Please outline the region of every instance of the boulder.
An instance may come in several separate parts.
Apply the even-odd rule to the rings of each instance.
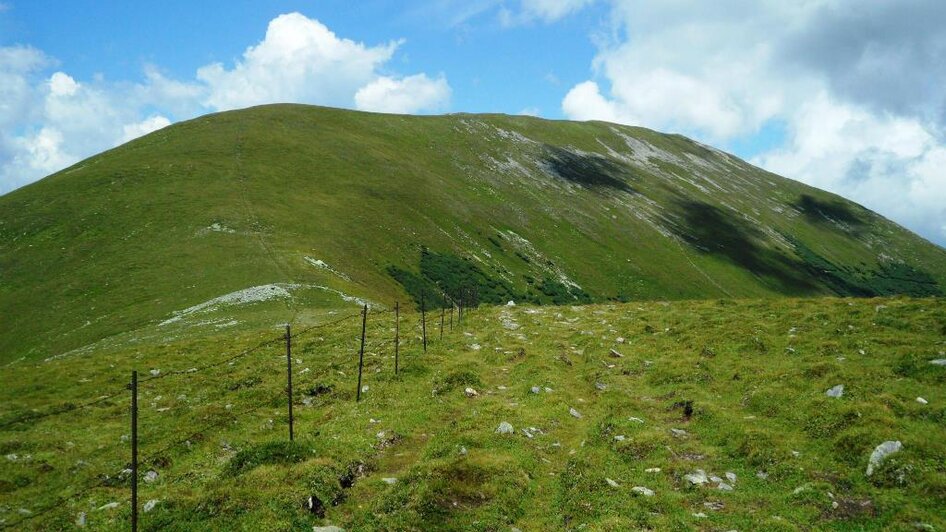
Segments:
[[[868,476],[872,475],[875,469],[878,468],[889,455],[896,453],[902,450],[902,443],[899,441],[886,441],[877,446],[870,456],[868,465],[866,471],[866,475]]]

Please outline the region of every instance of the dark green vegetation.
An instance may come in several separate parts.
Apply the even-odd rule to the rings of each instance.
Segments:
[[[527,302],[549,304],[692,298],[845,295],[940,295],[946,285],[946,252],[877,215],[838,197],[765,172],[742,161],[679,136],[598,122],[576,123],[497,115],[392,116],[295,105],[275,105],[217,114],[174,125],[94,157],[0,198],[0,363],[95,351],[100,343],[145,344],[283,322],[311,323],[365,300],[387,306],[428,295],[432,309],[468,289],[480,303]]]
[[[228,364],[230,356],[279,335],[279,328],[233,330],[165,342],[101,344],[96,350],[46,362],[20,362],[0,369],[0,524],[17,530],[70,529],[81,512],[90,530],[127,530],[129,520],[128,491],[128,394],[122,388],[132,367],[143,372],[140,401],[142,473],[157,474],[140,488],[141,503],[158,501],[140,518],[143,530],[311,530],[311,526],[333,524],[352,530],[699,530],[909,530],[926,525],[942,530],[946,522],[946,367],[929,363],[946,357],[946,304],[940,299],[768,299],[758,300],[679,301],[573,306],[481,307],[468,313],[464,323],[422,352],[418,314],[402,313],[400,375],[393,375],[393,312],[369,312],[363,402],[354,402],[360,316],[298,334],[294,341],[296,443],[287,443],[284,350],[278,340]],[[871,477],[864,474],[871,451],[884,440],[902,441],[903,451],[890,456]],[[694,487],[683,477],[700,469],[730,484],[733,491],[720,490],[717,481]],[[84,408],[74,408],[116,390],[120,394]],[[825,390],[843,383],[843,397],[826,397]],[[494,432],[503,420],[515,427],[514,435]],[[654,491],[653,497],[633,494],[637,485]],[[150,380],[152,369],[167,377]]]

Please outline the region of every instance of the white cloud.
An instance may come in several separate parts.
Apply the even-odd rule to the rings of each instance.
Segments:
[[[323,24],[297,13],[278,16],[270,22],[264,40],[257,45],[247,49],[240,61],[229,70],[219,63],[203,66],[197,73],[197,78],[208,86],[210,91],[205,104],[215,109],[231,109],[272,102],[308,102],[339,106],[351,106],[353,93],[377,77],[376,70],[391,58],[399,43],[395,42],[373,48],[347,39],[340,39]]]
[[[449,101],[451,90],[445,78],[430,79],[424,74],[419,74],[398,80],[390,77],[381,77],[376,79],[358,90],[355,95],[356,107],[361,110],[401,114],[436,111],[444,109]]]
[[[510,26],[532,22],[536,20],[547,23],[552,23],[579,11],[592,4],[596,0],[521,0],[518,11],[514,11],[506,7],[501,8],[499,13],[500,21],[504,26]]]
[[[292,12],[272,19],[261,42],[248,47],[239,60],[230,66],[215,62],[198,69],[192,80],[169,79],[155,65],[144,65],[143,80],[133,83],[77,80],[64,71],[42,74],[56,63],[40,51],[29,47],[0,47],[0,194],[52,173],[91,155],[198,114],[267,103],[294,102],[402,113],[442,110],[448,105],[451,91],[445,76],[431,78],[422,73],[402,77],[387,71],[387,65],[402,41],[372,46],[339,37],[320,22]]]
[[[171,121],[166,117],[159,115],[155,115],[136,123],[124,125],[122,137],[120,142],[124,143],[171,125]]]
[[[946,111],[942,107],[942,91],[912,90],[911,94],[929,98],[906,105],[896,97],[898,84],[875,82],[886,72],[911,72],[912,84],[936,84],[946,60],[946,8],[932,0],[905,0],[913,7],[890,11],[889,6],[863,6],[855,0],[808,0],[797,2],[723,0],[715,3],[686,0],[647,2],[643,0],[612,0],[612,38],[599,40],[599,51],[592,64],[596,76],[571,88],[561,101],[564,115],[579,120],[600,119],[683,133],[716,146],[755,136],[767,123],[782,123],[787,133],[784,144],[753,159],[757,164],[781,174],[845,195],[939,242],[946,243],[943,226],[946,180],[932,170],[946,148],[940,133],[946,129]],[[881,68],[871,58],[883,57]]]

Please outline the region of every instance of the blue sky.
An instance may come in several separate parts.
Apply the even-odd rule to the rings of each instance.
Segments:
[[[294,101],[380,111],[416,113],[463,112],[529,113],[549,118],[600,119],[682,133],[734,153],[769,170],[847,196],[941,244],[946,243],[946,168],[946,94],[946,2],[927,0],[807,0],[803,2],[723,0],[712,5],[695,0],[612,0],[246,1],[156,2],[0,0],[0,193],[12,190],[93,154],[173,122],[208,112],[274,101]]]

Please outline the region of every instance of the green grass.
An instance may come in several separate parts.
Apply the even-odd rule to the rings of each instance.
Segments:
[[[160,130],[0,197],[0,364],[18,360],[32,361],[135,336],[187,308],[238,290],[274,283],[289,284],[292,297],[189,317],[152,335],[174,342],[177,324],[215,334],[215,326],[236,321],[244,328],[315,317],[349,305],[337,292],[375,302],[406,301],[430,289],[432,307],[467,284],[484,303],[525,302],[555,303],[848,294],[941,294],[946,283],[946,252],[868,210],[830,194],[766,172],[679,136],[599,122],[580,123],[498,115],[394,116],[297,105],[274,105],[205,116]],[[306,258],[325,261],[337,273],[312,265]]]
[[[126,529],[129,517],[127,478],[117,476],[129,458],[127,392],[122,390],[131,369],[182,372],[142,383],[140,402],[142,472],[157,471],[157,480],[141,485],[141,501],[160,500],[140,521],[144,530],[300,530],[331,523],[352,530],[656,529],[755,530],[907,530],[920,523],[946,528],[946,369],[928,362],[946,356],[946,304],[940,299],[879,298],[875,299],[756,299],[557,306],[482,307],[467,313],[463,323],[437,341],[439,323],[431,319],[429,352],[422,352],[417,314],[402,313],[400,375],[393,375],[393,312],[369,312],[363,401],[354,402],[360,322],[357,316],[297,336],[294,345],[296,443],[287,443],[284,349],[278,342],[240,358],[189,374],[186,370],[224,360],[281,332],[277,327],[183,334],[172,340],[102,343],[95,350],[45,362],[23,361],[0,368],[0,423],[16,422],[0,431],[0,452],[18,459],[0,458],[0,527],[24,517],[18,511],[54,508],[15,529],[68,529],[82,511],[91,529]],[[712,475],[737,474],[733,491],[691,486],[682,478],[698,468]],[[872,448],[886,440],[900,440],[904,447],[869,478],[864,473]],[[312,495],[325,505],[324,518],[309,513],[303,504]],[[90,407],[68,409],[67,405],[81,405],[117,389],[119,395]],[[824,391],[838,383],[846,386],[841,399],[826,398]],[[502,420],[516,427],[514,436],[494,432]],[[654,490],[653,498],[633,495],[634,485]],[[87,484],[103,484],[74,498],[68,495]],[[690,401],[694,413],[687,419],[682,405]],[[473,387],[479,395],[467,398],[464,388]],[[115,500],[116,509],[95,510]],[[37,419],[36,413],[65,412]]]

